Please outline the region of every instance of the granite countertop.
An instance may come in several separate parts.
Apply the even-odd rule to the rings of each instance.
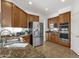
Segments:
[[[3,38],[4,37],[18,37],[16,38],[21,37],[30,36],[32,34],[26,34],[22,35],[11,35],[13,36],[8,35],[4,36],[5,35],[0,36]]]
[[[0,58],[45,58],[44,54],[43,53],[36,50],[36,48],[32,47],[30,44],[24,48],[0,48]]]
[[[54,31],[56,32],[52,31],[46,31],[46,33],[56,34],[56,35],[60,33],[58,32]]]

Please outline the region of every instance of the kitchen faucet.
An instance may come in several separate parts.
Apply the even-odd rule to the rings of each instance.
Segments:
[[[8,29],[4,29],[0,31],[0,40],[2,44],[2,48],[4,46],[6,41],[7,41],[6,36],[8,35],[12,36],[12,35],[11,31],[7,30]],[[3,36],[3,37],[2,38],[2,36]]]

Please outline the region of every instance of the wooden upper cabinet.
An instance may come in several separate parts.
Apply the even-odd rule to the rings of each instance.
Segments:
[[[12,27],[20,27],[19,23],[20,23],[19,19],[20,21],[20,10],[17,6],[13,5],[12,12],[13,12],[12,15]]]
[[[63,23],[64,21],[64,14],[60,14],[59,17],[59,23]]]
[[[23,27],[24,28],[29,27],[29,22],[30,22],[33,21],[31,22],[35,21],[39,21],[39,16],[35,16],[35,15],[28,14],[18,7],[12,3],[9,2],[5,0],[1,0],[2,2],[1,1],[2,7],[2,26],[5,27]]]
[[[2,26],[5,27],[10,27],[11,25],[12,13],[12,3],[8,2],[4,0],[1,0],[1,4],[2,14]]]
[[[50,24],[56,24],[58,27],[59,23],[59,16],[56,17],[48,19],[48,29],[50,26]]]
[[[33,22],[33,15],[29,14],[29,21],[32,22]]]
[[[71,16],[71,12],[70,11],[59,15],[59,16],[60,21],[59,19],[60,23],[65,23],[65,22],[69,23],[70,21]]]
[[[22,27],[26,28],[27,26],[27,15],[24,11],[20,10],[20,25],[19,23],[20,27]]]
[[[35,21],[39,22],[39,16],[33,16],[33,21]]]
[[[71,12],[68,12],[64,14],[64,19],[65,17],[64,21],[69,23],[71,18]]]
[[[39,16],[35,16],[35,15],[28,14],[28,18],[30,22],[37,21],[39,21]]]
[[[59,25],[59,16],[55,17],[54,16],[53,21],[56,27],[60,26]]]
[[[53,24],[54,23],[53,18],[49,18],[51,19],[48,19],[48,28],[50,28],[50,24]]]
[[[26,28],[27,26],[27,13],[26,13],[22,10],[16,6],[14,4],[13,6],[13,16],[12,23],[12,27],[21,27]]]

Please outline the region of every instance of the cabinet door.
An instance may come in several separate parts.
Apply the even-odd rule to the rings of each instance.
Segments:
[[[63,23],[64,21],[64,14],[60,14],[59,17],[59,23]]]
[[[34,16],[29,14],[29,22],[33,22],[34,17],[32,17]]]
[[[13,9],[12,20],[12,27],[20,27],[19,23],[21,22],[19,22],[20,18],[20,10],[17,6],[13,5]]]
[[[70,22],[70,17],[71,19],[70,15],[71,17],[71,12],[68,12],[64,14],[64,19],[65,17],[64,21],[68,23]]]
[[[33,21],[35,21],[39,22],[39,16],[33,16]]]
[[[53,20],[54,27],[58,27],[59,25],[59,17],[57,16],[58,17],[54,17]]]
[[[19,23],[20,27],[26,28],[27,26],[27,15],[24,11],[20,10],[20,25]]]
[[[71,16],[70,18],[71,14],[71,12],[67,12],[65,13],[64,13],[60,15],[59,14],[60,23],[65,23],[65,22],[69,23],[70,21]]]
[[[8,2],[4,0],[1,0],[1,5],[2,3],[1,7],[2,5],[2,26],[5,27],[10,27],[11,26],[11,22],[12,16],[11,18],[12,14],[12,3]]]
[[[54,24],[54,20],[55,19],[52,18],[48,19],[48,28],[50,28],[50,24]]]
[[[30,43],[30,36],[25,36],[24,38],[23,36],[23,41],[26,43]]]
[[[58,35],[54,34],[56,33],[51,33],[52,38],[52,42],[53,42],[57,43],[58,41]]]
[[[29,22],[32,22],[33,17],[31,16],[33,15],[27,14],[27,26],[29,29]]]
[[[51,32],[52,42],[55,42],[55,35],[52,33]]]
[[[52,38],[51,33],[48,33],[48,40],[51,41],[52,41]]]

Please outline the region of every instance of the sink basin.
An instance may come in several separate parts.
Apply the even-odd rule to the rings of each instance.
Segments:
[[[26,47],[28,44],[29,43],[12,43],[14,44],[6,45],[3,47],[12,48],[18,48],[16,47],[22,48]]]

